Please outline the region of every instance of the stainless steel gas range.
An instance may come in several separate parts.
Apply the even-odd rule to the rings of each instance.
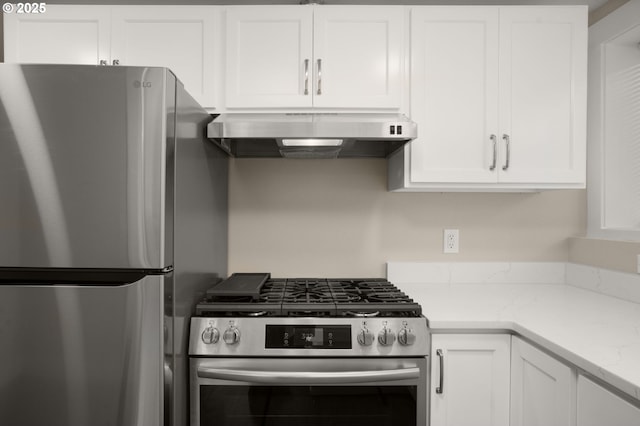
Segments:
[[[190,390],[191,426],[244,426],[254,425],[275,426],[344,426],[405,426],[426,425],[427,409],[427,359],[430,344],[427,323],[419,305],[392,284],[382,279],[276,279],[267,274],[234,274],[228,279],[212,287],[196,309],[196,315],[191,322],[190,349]]]

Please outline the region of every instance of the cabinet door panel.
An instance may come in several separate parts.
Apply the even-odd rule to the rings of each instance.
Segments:
[[[226,104],[228,108],[241,107],[279,107],[283,108],[311,106],[313,87],[312,38],[312,9],[308,7],[264,6],[228,8],[226,20]],[[305,74],[305,60],[309,66]],[[309,90],[305,95],[305,84]]]
[[[493,142],[490,134],[497,134],[498,34],[498,8],[438,7],[413,9],[412,22],[412,34],[411,105],[412,117],[418,124],[419,136],[411,145],[411,179],[416,182],[496,182],[498,172],[490,169],[493,159]]]
[[[433,334],[432,339],[432,348],[431,359],[432,365],[431,390],[431,426],[509,426],[509,357],[510,335],[447,335]],[[444,370],[442,393],[436,393],[440,376],[438,349],[442,350]]]
[[[187,90],[202,106],[215,107],[214,92],[215,77],[213,70],[215,43],[214,29],[220,24],[216,21],[216,8],[193,6],[122,6],[113,8],[112,23],[112,60],[119,60],[121,65],[158,66],[170,68],[185,86]]]
[[[4,14],[5,61],[17,63],[42,63],[83,64],[98,65],[101,60],[109,61],[110,10],[107,6],[53,5],[46,5],[46,12],[39,14]]]
[[[418,138],[405,150],[404,157],[394,156],[389,176],[389,188],[404,190],[447,190],[514,191],[584,187],[586,176],[586,89],[587,9],[582,6],[524,6],[438,7],[412,7],[411,52],[411,115],[418,124]],[[491,135],[495,135],[496,146],[495,157]]]
[[[511,406],[511,426],[572,426],[575,422],[574,408],[575,404],[575,389],[576,375],[573,369],[518,338],[514,337],[512,341],[511,380],[512,389]]]
[[[510,135],[510,167],[500,175],[500,182],[584,183],[585,169],[585,149],[579,145],[584,145],[586,123],[584,119],[586,74],[586,14],[577,14],[575,8],[547,7],[526,7],[522,8],[502,8],[500,14],[501,29],[500,102],[500,122],[501,132]],[[500,164],[506,164],[506,151],[502,152]]]
[[[323,6],[314,9],[314,71],[315,75],[314,106],[342,108],[348,107],[373,108],[396,108],[400,106],[401,72],[402,24],[404,17],[403,8],[386,6],[350,7],[339,7]],[[321,60],[320,74],[318,67]]]
[[[583,376],[578,376],[577,405],[577,426],[600,426],[604,425],[621,426],[625,426],[640,425],[640,408],[632,405],[616,395]]]

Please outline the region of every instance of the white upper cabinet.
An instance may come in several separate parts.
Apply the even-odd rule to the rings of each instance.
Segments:
[[[510,145],[503,145],[499,171],[499,181],[508,183],[575,184],[584,187],[586,179],[586,86],[587,54],[587,7],[517,7],[500,9],[500,95],[499,136],[507,135]]]
[[[216,76],[213,71],[217,46],[215,42],[216,38],[214,31],[220,26],[220,14],[217,9],[199,6],[119,6],[112,9],[111,61],[117,61],[121,65],[169,67],[184,84],[187,91],[204,107],[216,107],[215,90]]]
[[[404,8],[383,6],[351,7],[332,7],[323,6],[314,8],[314,57],[316,76],[314,83],[314,107],[374,108],[400,108],[401,95],[401,66],[403,43],[402,29],[404,20]]]
[[[241,6],[228,8],[226,18],[226,107],[231,108],[364,108],[398,109],[401,101],[403,33],[404,8],[391,6],[277,6]]]
[[[431,8],[417,8],[412,11],[411,86],[411,116],[418,124],[418,139],[412,142],[410,163],[411,179],[416,182],[496,182],[496,171],[491,168],[493,149],[491,134],[498,133],[498,78],[499,40],[498,9],[490,7],[484,8],[460,7],[435,7]]]
[[[45,13],[33,14],[4,14],[4,48],[5,62],[24,63],[94,64],[99,64],[101,60],[107,60],[110,55],[110,6],[47,5]]]
[[[244,6],[228,9],[226,13],[226,35],[225,39],[226,51],[226,107],[277,107],[281,106],[298,107],[310,106],[313,80],[312,45],[312,15],[310,7],[275,6]]]
[[[392,157],[389,172],[389,188],[398,190],[475,191],[512,191],[584,187],[586,159],[586,89],[587,9],[581,6],[533,6],[529,7],[467,6],[426,6],[411,8],[411,117],[418,123],[418,138],[405,149]]]
[[[202,106],[213,107],[218,102],[214,97],[215,72],[214,67],[216,50],[214,30],[219,26],[219,12],[214,8],[198,6],[102,6],[48,5],[45,14],[17,14],[5,15],[5,62],[158,66],[170,68],[183,83],[188,91]]]

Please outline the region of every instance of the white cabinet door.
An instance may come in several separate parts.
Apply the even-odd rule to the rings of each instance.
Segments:
[[[402,152],[394,155],[389,167],[389,188],[393,190],[458,191],[514,191],[584,187],[586,178],[586,88],[587,10],[584,6],[515,6],[449,7],[425,6],[412,8],[411,53],[411,115],[418,124],[418,138]]]
[[[509,389],[510,335],[455,334],[434,334],[432,337],[430,402],[431,426],[509,426]]]
[[[203,107],[216,107],[214,65],[217,46],[214,31],[220,26],[219,9],[203,6],[115,6],[112,11],[112,34],[111,55],[112,61],[118,61],[120,65],[151,66],[169,67],[182,82],[187,90]]]
[[[4,32],[5,62],[20,63],[49,63],[72,64],[87,64],[96,65],[103,61],[109,61],[110,31],[110,6],[57,5],[46,5],[46,12],[39,14],[20,14],[16,13],[4,14]]]
[[[312,10],[311,6],[297,7],[271,5],[269,6],[249,6],[229,7],[226,13],[226,104],[227,108],[246,107],[266,108],[285,107],[311,107],[314,77],[312,50]]]
[[[576,373],[574,369],[548,355],[517,337],[513,337],[512,341],[511,368],[511,426],[571,426],[575,424],[575,405]]]
[[[285,109],[308,108],[399,108],[401,100],[403,28],[404,12],[402,7],[380,6],[239,6],[228,8],[226,18],[226,107],[231,108],[278,108]]]
[[[418,138],[411,143],[410,178],[415,182],[497,182],[497,170],[493,167],[494,141],[490,136],[498,134],[498,9],[493,7],[429,7],[413,9],[411,19],[411,116],[418,126]]]
[[[609,391],[583,376],[579,376],[577,388],[577,426],[635,426],[640,425],[640,408],[633,405]]]
[[[313,103],[315,107],[339,108],[400,108],[401,66],[403,39],[402,25],[404,18],[404,8],[388,6],[321,6],[314,9],[314,99]]]
[[[163,66],[171,69],[200,104],[207,107],[214,107],[219,101],[215,99],[216,89],[215,56],[218,52],[217,37],[213,34],[220,25],[218,8],[198,6],[105,6],[48,5],[45,14],[5,14],[5,62],[36,63],[46,63]]]
[[[510,138],[509,153],[504,145],[500,161],[501,181],[507,183],[573,183],[584,184],[586,177],[586,79],[587,53],[587,13],[584,7],[508,7],[500,9],[500,138],[504,134]],[[503,170],[508,161],[508,169]]]

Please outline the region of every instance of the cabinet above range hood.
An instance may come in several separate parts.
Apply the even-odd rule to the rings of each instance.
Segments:
[[[405,116],[400,114],[362,113],[308,113],[276,114],[231,113],[218,115],[208,126],[208,137],[231,155],[237,157],[251,158],[268,157],[309,158],[385,158],[417,136],[417,125]]]

